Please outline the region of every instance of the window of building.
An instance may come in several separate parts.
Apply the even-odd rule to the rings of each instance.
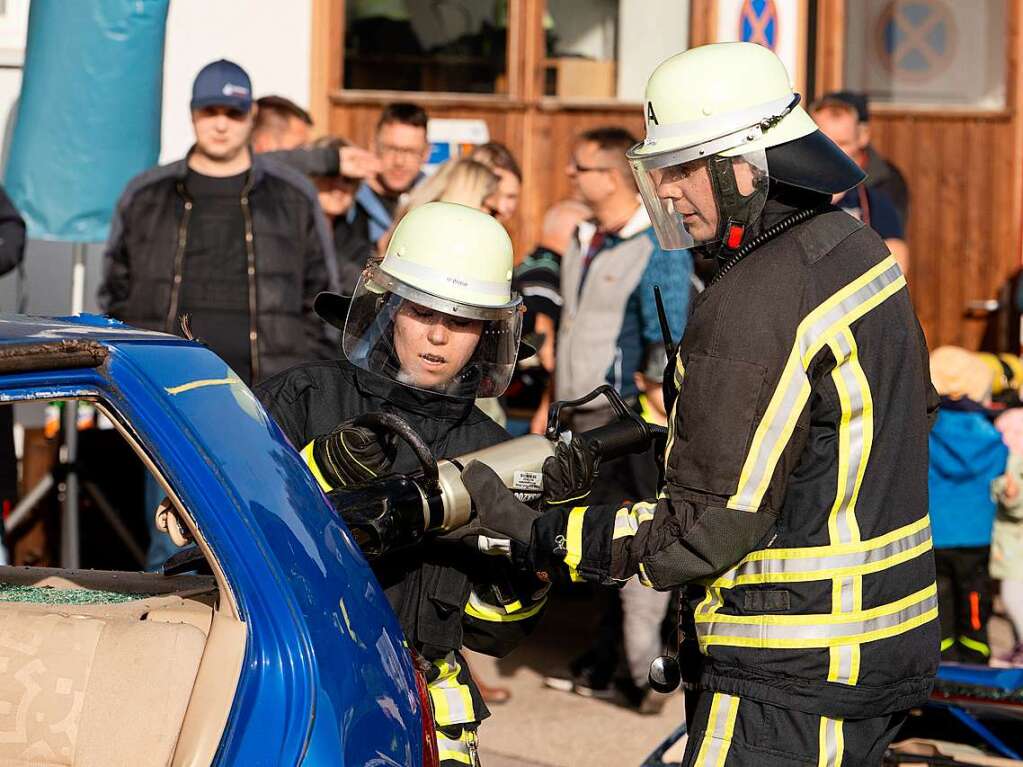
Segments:
[[[946,106],[982,109],[1002,109],[1006,102],[1006,71],[1005,40],[1008,28],[1006,0],[978,0],[968,3],[951,0],[865,0],[846,5],[845,55],[845,87],[866,92],[874,102],[903,106],[940,107]]]
[[[642,102],[645,83],[653,69],[664,59],[686,48],[689,36],[689,2],[685,0],[645,0],[641,3],[625,0],[547,0],[543,23],[546,50],[543,61],[544,79],[544,95],[567,100],[588,99],[615,99],[632,102]]]
[[[343,84],[346,89],[363,89],[490,94],[508,94],[507,62],[508,0],[350,0],[346,3]]]

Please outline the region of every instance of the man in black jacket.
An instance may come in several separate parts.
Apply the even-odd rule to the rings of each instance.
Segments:
[[[284,165],[253,155],[248,145],[254,114],[249,77],[238,65],[220,59],[201,70],[193,84],[192,114],[197,142],[184,160],[145,172],[129,182],[117,206],[105,254],[104,277],[99,294],[101,306],[108,314],[136,326],[179,333],[185,316],[191,333],[216,351],[244,381],[251,384],[305,360],[331,355],[329,339],[313,310],[315,295],[338,284],[330,234],[309,181]]]
[[[660,242],[667,248],[695,247],[717,261],[716,275],[695,303],[673,364],[666,373],[670,411],[664,484],[655,498],[637,504],[556,506],[534,521],[486,466],[472,462],[461,475],[480,513],[480,534],[508,538],[513,562],[549,578],[620,584],[633,577],[658,589],[687,587],[685,634],[693,643],[683,666],[689,734],[684,765],[877,765],[910,708],[926,702],[938,663],[937,596],[927,497],[929,420],[938,402],[929,380],[926,346],[901,271],[875,232],[830,204],[830,196],[859,184],[863,172],[819,131],[799,105],[782,62],[763,46],[727,42],[691,49],[660,64],[646,89],[647,139],[627,152]],[[579,449],[549,460],[543,481],[588,486],[594,463]]]

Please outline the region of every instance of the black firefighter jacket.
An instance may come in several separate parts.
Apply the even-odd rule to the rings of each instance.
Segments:
[[[937,403],[930,384],[926,346],[901,271],[875,232],[833,207],[757,248],[698,297],[675,360],[674,381],[679,391],[671,415],[664,486],[657,499],[620,508],[581,507],[546,513],[534,526],[534,548],[563,557],[570,577],[610,583],[636,576],[659,590],[687,583],[701,658],[700,687],[838,719],[880,716],[921,703],[929,692],[938,661],[937,601],[927,502],[928,421]]]
[[[498,657],[507,654],[535,626],[547,598],[531,599],[536,584],[532,579],[520,589],[507,561],[475,553],[459,541],[434,541],[387,555],[373,563],[373,568],[410,643],[440,670],[440,680],[430,681],[439,726],[479,722],[488,712],[457,651],[463,646]],[[439,458],[452,458],[508,440],[508,433],[475,407],[472,399],[455,398],[414,390],[356,368],[346,361],[310,363],[289,370],[259,385],[255,393],[299,452],[315,438],[329,433],[344,421],[366,412],[390,412],[406,420]],[[517,591],[521,605],[507,609],[490,599],[489,588],[494,582]],[[416,471],[420,465],[408,446],[399,441],[393,471],[400,473]]]
[[[246,249],[248,253],[251,381],[258,381],[306,360],[333,356],[332,344],[323,324],[313,310],[313,301],[320,291],[337,289],[336,267],[331,237],[311,183],[289,167],[254,154],[248,183],[239,201],[246,226]],[[104,312],[127,323],[144,328],[179,334],[178,300],[191,206],[184,187],[187,159],[141,173],[128,184],[117,205],[104,255],[104,276],[98,299]]]

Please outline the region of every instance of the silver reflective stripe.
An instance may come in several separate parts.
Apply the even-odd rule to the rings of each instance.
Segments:
[[[827,646],[828,640],[854,640],[870,633],[900,626],[937,608],[937,595],[933,588],[924,589],[926,596],[895,611],[862,620],[855,620],[855,616],[874,611],[865,611],[841,615],[775,615],[743,617],[744,623],[733,622],[726,620],[729,616],[715,614],[707,618],[696,615],[698,634],[702,637],[719,635],[723,637],[762,640],[768,642],[790,640],[799,640],[802,646],[809,646],[810,642],[821,641]]]
[[[859,648],[853,645],[841,645],[830,650],[838,655],[838,664],[837,673],[834,681],[850,684],[853,671],[853,657]]]
[[[811,312],[797,330],[795,344],[768,409],[770,416],[758,428],[741,475],[740,486],[728,502],[728,507],[752,512],[758,509],[770,475],[776,465],[782,450],[809,395],[810,389],[805,371],[813,356],[828,339],[830,333],[840,324],[848,325],[868,310],[864,305],[902,277],[901,268],[890,258],[878,265],[890,264],[848,295],[832,304],[832,298],[821,304],[819,316]],[[875,270],[869,270],[861,279],[870,275]]]
[[[715,693],[710,708],[708,723],[695,764],[701,767],[718,767],[724,764],[726,759],[734,729],[735,721],[740,698],[722,693]]]
[[[616,514],[613,535],[613,541],[625,537],[630,537],[635,535],[640,525],[653,519],[655,504],[647,502],[641,502],[618,510]]]
[[[835,571],[853,567],[864,567],[876,563],[880,563],[928,542],[931,537],[930,527],[926,524],[923,528],[878,547],[845,553],[813,555],[798,557],[758,558],[744,561],[720,578],[721,582],[741,583],[745,579],[766,579],[772,576],[793,575],[798,577],[786,579],[806,581],[829,579],[835,577]],[[830,547],[820,547],[824,552]],[[770,556],[770,549],[764,551]]]
[[[840,767],[842,759],[842,751],[845,750],[841,746],[843,721],[821,716],[820,729],[820,739],[818,767]]]
[[[438,749],[438,755],[441,762],[449,761],[472,766],[474,762],[468,742],[449,738],[439,731],[435,731]]]
[[[839,543],[848,543],[854,541],[858,536],[853,518],[854,510],[852,505],[857,488],[860,470],[864,457],[864,394],[850,362],[853,352],[849,337],[845,331],[836,336],[833,343],[837,350],[836,373],[848,399],[848,426],[846,434],[839,434],[839,439],[848,438],[848,443],[846,452],[844,486],[839,487],[836,500],[836,524]],[[840,446],[839,455],[841,460],[843,452]]]
[[[902,277],[901,269],[894,260],[891,265],[874,278],[816,319],[799,337],[801,355],[806,363],[810,361],[805,359],[808,353],[820,345],[829,329],[858,307],[881,292],[887,287]]]

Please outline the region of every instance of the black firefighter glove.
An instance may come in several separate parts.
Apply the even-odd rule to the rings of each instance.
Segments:
[[[565,536],[536,536],[535,531],[537,521],[543,526],[549,516],[535,510],[516,499],[492,469],[477,461],[472,461],[461,474],[463,483],[472,498],[477,514],[464,529],[466,533],[464,540],[475,545],[479,550],[489,553],[508,553],[514,567],[546,583],[565,578],[568,572],[564,562],[564,548],[559,541],[555,546],[545,546],[542,541],[561,539]],[[557,526],[557,520],[551,519]]]
[[[574,438],[568,443],[558,442],[553,456],[547,458],[543,465],[543,499],[546,506],[578,506],[588,495],[594,480],[599,474],[600,455],[594,452],[586,441],[578,438]]]
[[[367,427],[354,426],[347,420],[329,434],[315,439],[312,444],[312,457],[325,482],[333,489],[343,488],[364,483],[388,472],[393,461],[395,452],[394,444]]]
[[[490,467],[478,461],[471,461],[461,473],[461,479],[471,498],[476,512],[468,524],[456,531],[464,542],[485,553],[509,555],[517,566],[521,563],[524,552],[528,549],[532,535],[532,527],[534,520],[541,516],[539,512],[518,500]]]

